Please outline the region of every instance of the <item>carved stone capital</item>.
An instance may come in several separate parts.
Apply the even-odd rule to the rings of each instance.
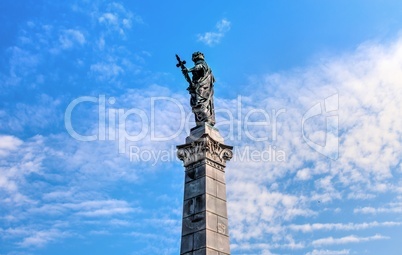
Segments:
[[[179,159],[183,161],[185,167],[190,166],[190,165],[199,161],[207,159],[223,166],[225,166],[226,162],[231,159],[233,155],[232,151],[233,147],[218,142],[211,138],[208,134],[205,134],[197,140],[187,144],[177,146],[177,155]]]

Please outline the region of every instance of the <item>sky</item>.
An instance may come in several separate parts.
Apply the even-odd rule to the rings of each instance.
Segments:
[[[230,241],[232,255],[302,254],[307,255],[379,254],[400,255],[402,234],[402,33],[402,1],[312,1],[214,1],[192,2],[184,1],[20,0],[0,1],[0,255],[107,254],[135,255],[148,254],[179,254],[180,247],[184,168],[176,156],[176,145],[184,144],[190,128],[195,125],[189,104],[186,81],[176,66],[175,53],[191,65],[191,53],[202,51],[216,78],[215,93],[216,125],[228,145],[234,145],[234,157],[227,163],[226,174]]]

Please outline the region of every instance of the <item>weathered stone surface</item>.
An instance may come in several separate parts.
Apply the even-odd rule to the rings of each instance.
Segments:
[[[206,193],[214,196],[217,196],[217,184],[216,180],[213,180],[213,179],[209,177],[205,177],[206,185],[205,183],[206,189]]]
[[[217,223],[217,229],[218,233],[228,236],[229,236],[228,227],[228,219],[220,216],[218,216],[217,219],[218,220]]]
[[[215,250],[219,250],[218,247],[218,241],[217,232],[209,230],[206,230],[206,238],[208,245],[207,247]]]
[[[218,198],[216,200],[216,213],[221,216],[227,218],[227,208],[226,201],[222,200]]]
[[[213,231],[217,231],[218,223],[218,216],[215,214],[211,213],[207,211],[206,214],[207,219],[206,222],[206,228]]]
[[[185,254],[185,253],[193,251],[193,234],[188,235],[182,236],[181,246],[181,250],[180,254]]]
[[[229,237],[221,234],[217,234],[217,249],[221,252],[228,254],[230,254],[230,244]]]
[[[185,176],[182,231],[182,236],[181,255],[230,255],[229,237],[226,198],[225,169],[226,161],[230,159],[232,155],[232,147],[224,145],[217,130],[205,124],[192,130],[192,137],[187,138],[187,144],[178,146],[178,156],[184,163],[186,169]],[[219,139],[219,142],[211,138],[212,137]]]
[[[207,168],[205,167],[205,163],[192,168],[187,169],[186,172],[185,177],[185,181],[186,183],[197,179],[205,176]]]
[[[194,251],[193,255],[219,255],[219,252],[215,250],[213,250],[209,248],[204,248],[196,251]]]
[[[225,174],[223,171],[217,171],[215,172],[216,180],[218,181],[225,184],[226,183]]]
[[[205,211],[206,207],[205,198],[205,194],[202,195],[198,196],[197,196],[184,201],[183,210],[183,218],[185,218],[194,214],[201,213],[199,212]]]
[[[196,214],[194,214],[186,218],[183,218],[182,231],[182,235],[187,235],[191,233],[197,232],[206,228],[206,213],[204,210],[203,212]]]
[[[207,123],[205,123],[190,130],[190,137],[189,135],[186,139],[186,142],[187,144],[197,140],[201,138],[204,134],[208,134],[211,138],[218,142],[223,144],[224,142],[224,140],[217,129]]]
[[[205,167],[205,175],[213,179],[214,180],[218,179],[217,178],[217,172],[216,168],[213,167],[208,164],[206,164]]]
[[[206,194],[206,210],[210,212],[214,213],[223,217],[227,218],[227,212],[226,201],[220,199],[216,197]]]
[[[217,194],[216,195],[218,198],[223,200],[226,201],[226,185],[220,182],[216,181],[216,190]]]
[[[197,179],[186,184],[185,186],[184,195],[184,199],[187,200],[187,199],[201,195],[205,193],[205,177],[203,177],[198,179]]]
[[[203,230],[195,233],[194,234],[194,250],[204,248],[207,246],[207,242],[206,237],[207,239],[206,230]],[[209,246],[209,243],[208,244]]]
[[[229,238],[229,237],[210,230],[206,230],[206,236],[207,248],[210,248],[221,252],[230,253]]]

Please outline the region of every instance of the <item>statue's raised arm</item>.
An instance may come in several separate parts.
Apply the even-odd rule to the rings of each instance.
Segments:
[[[185,78],[189,84],[189,88],[188,89],[191,96],[190,100],[190,104],[195,117],[196,125],[198,126],[207,123],[212,126],[215,125],[215,116],[213,100],[213,96],[214,92],[213,87],[215,80],[212,71],[205,61],[204,54],[200,52],[196,52],[192,54],[192,59],[194,63],[194,67],[188,69],[183,65],[187,62],[181,61],[178,55],[176,55],[178,62],[177,67],[181,67],[181,69]],[[191,80],[189,74],[189,73],[193,74]]]

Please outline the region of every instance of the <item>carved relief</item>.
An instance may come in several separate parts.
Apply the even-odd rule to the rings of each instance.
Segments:
[[[187,166],[200,160],[202,160],[205,156],[205,151],[206,149],[204,145],[204,141],[198,141],[190,144],[186,144],[184,147],[178,148],[177,154],[178,158],[184,162],[184,166]]]
[[[195,168],[186,172],[186,177],[187,175],[188,179],[192,180],[196,179],[196,178],[198,172],[198,168]]]
[[[204,210],[205,210],[205,195],[201,195],[201,196],[194,197],[189,199],[185,201],[184,202],[183,218],[196,214]]]
[[[189,144],[182,145],[177,147],[178,149],[177,154],[178,158],[184,162],[185,167],[190,165],[198,161],[203,159],[208,158],[220,164],[225,165],[226,161],[231,159],[233,155],[232,147],[220,143],[212,139],[207,135],[205,135],[197,141],[193,142]]]
[[[232,151],[230,147],[229,148],[214,140],[209,138],[207,138],[205,142],[206,150],[209,155],[208,155],[210,158],[219,162],[225,163],[226,161],[231,159],[233,155]]]
[[[207,164],[215,168],[224,172],[225,168],[222,166],[210,160],[206,159],[206,164]]]
[[[190,215],[195,213],[195,207],[196,203],[195,202],[195,198],[192,198],[189,203],[189,211],[188,211]]]
[[[226,225],[225,225],[222,223],[218,223],[218,233],[225,234],[226,234]]]
[[[198,161],[196,164],[190,165],[193,166],[197,166],[195,167],[188,167],[186,170],[186,177],[185,179],[186,183],[190,181],[192,181],[199,178],[203,176],[205,176],[205,167],[200,167],[198,163]]]
[[[193,215],[192,215],[189,217],[183,219],[183,233],[186,234],[195,232],[205,228],[205,212],[197,214]]]

